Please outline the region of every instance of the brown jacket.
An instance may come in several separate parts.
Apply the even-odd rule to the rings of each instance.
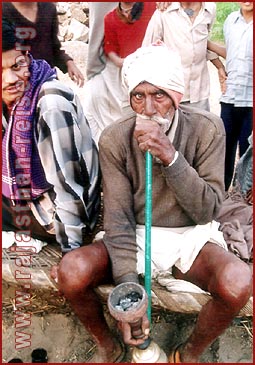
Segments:
[[[224,188],[225,130],[221,119],[214,114],[186,106],[181,106],[179,110],[179,120],[173,143],[179,155],[175,163],[169,167],[165,167],[153,160],[153,215],[152,222],[153,226],[170,227],[181,227],[207,223],[215,218],[222,203]],[[135,116],[126,120],[112,124],[103,131],[99,143],[99,152],[104,186],[104,225],[105,231],[104,242],[108,250],[112,263],[113,276],[116,283],[131,280],[137,280],[136,267],[136,237],[135,232],[136,224],[144,224],[145,188],[145,154],[141,152],[133,135],[135,123]]]

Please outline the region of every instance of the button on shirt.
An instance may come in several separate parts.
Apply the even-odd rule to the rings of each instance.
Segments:
[[[227,89],[225,94],[221,96],[220,101],[227,103],[233,104],[237,107],[253,107],[253,21],[247,23],[239,10],[230,14],[227,18],[224,24],[224,34],[227,53],[226,60],[226,69],[228,76],[226,83]]]
[[[212,60],[218,58],[216,54],[207,50],[207,42],[209,33],[215,19],[216,13],[216,7],[215,3],[207,3],[203,2],[199,13],[193,23],[179,3],[172,3],[165,12],[161,12],[158,10],[155,11],[150,21],[143,41],[143,45],[147,46],[160,38],[171,50],[177,51],[180,55],[184,70],[185,92],[182,101],[197,102],[208,98],[210,91],[210,84],[209,73],[207,65],[207,60]]]

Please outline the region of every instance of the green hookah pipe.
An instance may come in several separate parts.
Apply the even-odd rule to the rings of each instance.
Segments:
[[[151,323],[151,236],[152,214],[152,156],[150,152],[146,151],[145,177],[145,289],[147,293],[148,297],[148,301],[147,314],[149,320]]]

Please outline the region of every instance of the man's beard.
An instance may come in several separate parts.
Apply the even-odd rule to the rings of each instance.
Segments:
[[[136,115],[142,119],[147,120],[151,120],[157,122],[160,126],[164,134],[165,133],[169,130],[169,129],[172,123],[172,118],[170,117],[170,113],[167,113],[165,118],[157,116],[153,116],[151,117],[139,114]]]

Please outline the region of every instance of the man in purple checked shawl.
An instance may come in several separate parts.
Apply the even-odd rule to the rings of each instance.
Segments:
[[[19,29],[3,18],[2,23],[2,98],[3,106],[2,129],[3,133],[2,154],[2,230],[15,232],[15,237],[25,241],[29,246],[29,238],[33,238],[48,242],[57,241],[61,246],[63,254],[81,246],[87,233],[93,229],[97,220],[100,204],[100,179],[97,149],[91,135],[90,128],[84,115],[79,101],[72,90],[56,79],[56,73],[45,60],[34,60],[31,54],[26,51],[24,45],[17,35],[22,34]]]

